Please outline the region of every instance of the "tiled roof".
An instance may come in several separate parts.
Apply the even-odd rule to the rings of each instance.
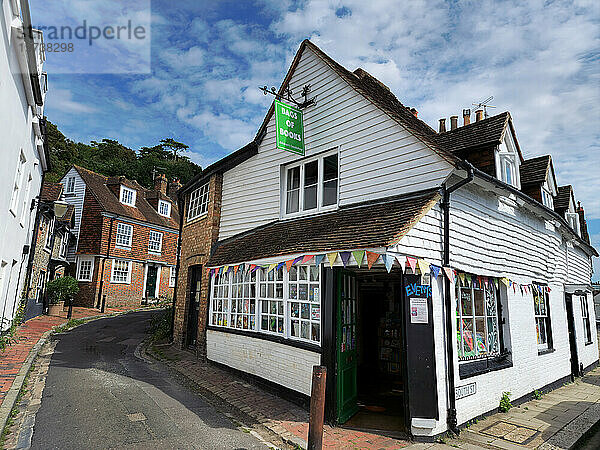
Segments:
[[[56,183],[44,181],[42,185],[40,196],[41,201],[48,202],[52,202],[57,201],[60,199],[62,192],[64,186],[60,183]]]
[[[123,177],[106,177],[79,166],[74,166],[82,178],[105,212],[107,212],[141,221],[171,228],[178,229],[179,225],[179,215],[177,210],[176,203],[172,203],[171,214],[170,218],[164,217],[158,214],[156,210],[151,206],[147,199],[152,196],[156,196],[156,193],[143,187],[134,181],[128,180]],[[115,184],[121,184],[137,190],[135,207],[122,204],[114,193],[107,186],[108,183]]]
[[[501,141],[509,121],[510,115],[508,111],[503,113],[442,133],[435,135],[436,142],[450,152],[455,154],[460,152],[469,148],[482,147],[499,144]]]
[[[530,159],[524,161],[519,168],[520,172],[520,180],[522,186],[531,185],[542,185],[546,180],[550,167],[551,159],[550,154]]]
[[[571,185],[566,185],[564,186],[559,186],[557,189],[558,193],[554,200],[554,208],[557,213],[562,214],[568,209],[573,190]]]
[[[298,219],[277,221],[218,242],[213,249],[208,265],[213,266],[244,262],[264,258],[304,252],[321,252],[335,250],[385,247],[397,243],[441,197],[437,191],[427,191],[393,198],[377,203],[372,202],[340,208],[336,211]]]

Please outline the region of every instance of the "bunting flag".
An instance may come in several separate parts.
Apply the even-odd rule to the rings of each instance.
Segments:
[[[346,267],[351,255],[351,252],[345,251],[339,253],[341,259],[344,267]]]
[[[433,275],[435,279],[437,279],[441,270],[441,267],[433,264],[430,264],[430,270]]]
[[[321,255],[315,255],[314,258],[315,266],[319,266],[325,257],[325,255],[323,254]]]
[[[551,291],[551,289],[548,285],[547,290],[549,294]]]
[[[301,263],[302,264],[303,264],[307,262],[315,256],[313,255],[306,255],[302,258]]]
[[[488,277],[483,277],[484,284],[486,289],[490,288],[489,287],[489,281]]]
[[[361,267],[365,255],[365,251],[364,250],[361,250],[357,251],[353,251],[352,254],[359,268]]]
[[[466,284],[469,287],[473,286],[472,285],[472,278],[470,274],[465,274]]]
[[[455,278],[453,269],[449,267],[443,267],[444,272],[446,276],[450,281],[451,283],[455,283]]]
[[[417,272],[416,271],[417,259],[412,257],[407,256],[406,259],[407,262],[413,273],[413,274]]]
[[[371,269],[371,268],[376,261],[378,260],[380,255],[377,253],[367,251],[364,253],[366,253],[368,268]]]
[[[428,274],[429,272],[429,265],[426,261],[422,259],[418,259],[417,263],[418,265],[419,271],[420,271],[422,275]]]
[[[235,265],[233,269],[234,271],[234,275],[237,274],[237,273],[239,269],[239,265]]]
[[[383,254],[381,256],[384,262],[386,269],[388,273],[391,272],[394,260],[395,260],[395,257],[393,255]]]
[[[228,266],[227,272],[226,273],[228,274],[233,271],[233,266]]]
[[[213,270],[214,269],[207,268],[207,276],[210,277],[212,276]]]
[[[396,256],[396,260],[401,267],[403,272],[405,272],[406,266],[406,259],[404,256],[398,255]]]
[[[279,262],[281,263],[277,264],[276,269],[278,272],[285,264],[285,262]]]
[[[222,273],[227,273],[229,268],[229,266],[227,265],[225,266],[223,266],[222,271]]]
[[[506,287],[509,287],[509,282],[508,278],[504,277],[503,277],[499,280],[504,284],[505,284]]]
[[[495,278],[493,279],[494,283],[496,289],[499,289],[499,283],[498,278]]]
[[[516,293],[516,283],[513,282],[513,292]]]
[[[277,265],[276,263],[272,263],[274,264],[270,264],[268,267],[267,273],[271,272]]]
[[[250,272],[252,273],[257,270],[258,266],[254,264],[251,264],[249,268]]]
[[[333,267],[338,255],[338,252],[334,252],[330,253],[327,253],[327,257],[330,263],[330,266]]]
[[[459,279],[462,285],[464,286],[465,284],[466,274],[465,274],[461,272],[460,274],[459,272]]]
[[[524,292],[523,285],[521,285],[519,286],[522,297],[524,294]]]
[[[298,257],[294,259],[293,264],[294,265],[300,262],[305,258],[302,257]]]
[[[215,275],[218,275],[220,270],[220,268],[216,268],[215,271]]]
[[[289,260],[285,262],[286,266],[287,272],[289,272],[291,268],[294,263],[294,261],[296,260],[293,259]]]

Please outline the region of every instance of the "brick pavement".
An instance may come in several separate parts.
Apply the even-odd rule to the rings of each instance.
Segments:
[[[166,364],[191,380],[204,390],[244,413],[253,420],[277,435],[289,444],[306,448],[308,433],[308,412],[302,408],[273,394],[267,392],[257,386],[249,384],[241,378],[230,372],[209,363],[203,362],[187,351],[180,350],[173,346],[158,346],[159,351],[152,353]],[[410,445],[409,441],[394,439],[386,436],[326,425],[324,429],[323,448],[362,448],[395,449],[406,447]]]

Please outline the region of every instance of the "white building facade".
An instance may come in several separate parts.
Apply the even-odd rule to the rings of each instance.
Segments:
[[[44,128],[43,109],[47,83],[46,74],[42,72],[44,60],[42,33],[31,28],[28,0],[2,2],[1,16],[2,28],[0,39],[0,132],[2,138],[0,154],[0,181],[4,195],[0,197],[0,227],[2,238],[0,242],[0,312],[2,319],[2,331],[10,326],[19,305],[24,281],[36,210],[32,201],[39,195],[44,171],[48,171],[49,157],[44,145]]]

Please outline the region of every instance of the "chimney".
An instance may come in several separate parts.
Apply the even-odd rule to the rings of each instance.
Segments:
[[[584,210],[579,201],[578,202],[576,211],[579,217],[580,231],[580,235],[584,241],[586,241],[589,245],[590,241],[589,234],[587,226],[587,222],[586,222]]]
[[[411,113],[416,117],[418,117],[418,111],[413,107],[414,108],[410,108]]]
[[[442,133],[446,131],[446,123],[445,125],[446,119],[444,118],[440,119],[439,120],[439,133]]]
[[[166,195],[167,189],[167,180],[165,175],[163,174],[158,174],[154,180],[154,189],[155,191],[159,191]]]
[[[475,111],[476,117],[476,122],[483,120],[483,117],[484,113],[482,109],[479,109]]]
[[[450,118],[451,130],[455,130],[458,126],[458,116],[451,116]]]
[[[463,118],[464,122],[463,125],[469,125],[470,123],[471,110],[469,109],[463,109]]]
[[[168,190],[167,194],[171,199],[176,200],[177,192],[182,186],[181,182],[178,178],[174,178],[168,185]]]

